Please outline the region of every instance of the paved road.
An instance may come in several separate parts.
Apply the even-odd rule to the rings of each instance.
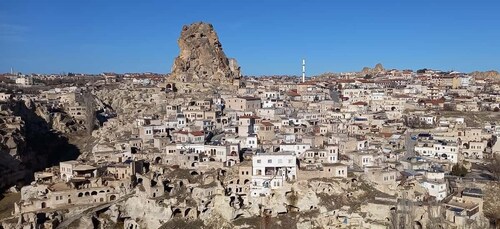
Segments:
[[[405,133],[405,152],[404,159],[411,157],[414,157],[415,155],[414,146],[415,148],[416,141],[411,139],[411,135],[412,136],[418,133],[413,131],[415,130],[407,129]]]

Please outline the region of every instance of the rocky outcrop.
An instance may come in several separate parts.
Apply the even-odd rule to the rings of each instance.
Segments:
[[[58,161],[76,159],[80,151],[76,146],[69,143],[68,138],[53,129],[54,119],[55,117],[57,125],[63,125],[59,128],[68,128],[56,115],[52,115],[44,108],[38,104],[28,100],[10,101],[0,113],[0,191],[13,185],[29,182],[32,178],[33,171],[37,171],[58,163]]]
[[[141,219],[141,224],[148,227],[153,228],[159,228],[162,224],[162,222],[168,221],[172,216],[172,212],[171,208],[167,207],[156,201],[152,200],[146,200],[142,198],[136,196],[130,198],[126,200],[122,206],[123,211],[122,215],[128,217],[135,219]]]
[[[180,54],[174,61],[171,72],[171,78],[178,81],[185,82],[196,82],[203,81],[229,83],[234,79],[240,77],[240,68],[236,60],[227,58],[222,48],[222,45],[212,25],[207,23],[199,22],[183,27],[181,33],[178,43],[180,50]]]
[[[378,63],[374,68],[364,67],[360,73],[362,74],[360,75],[370,75],[374,76],[380,73],[385,71],[385,70],[382,64]]]
[[[484,79],[500,80],[500,73],[497,71],[492,70],[490,71],[486,71],[482,72],[478,71],[475,71],[471,73],[469,74],[475,78]]]
[[[56,110],[52,110],[48,107],[44,105],[34,103],[32,107],[36,115],[44,120],[48,124],[50,128],[58,132],[67,134],[68,133],[73,133],[85,129],[85,126],[77,123],[74,118],[62,111]]]

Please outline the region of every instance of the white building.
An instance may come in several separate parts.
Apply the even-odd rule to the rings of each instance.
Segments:
[[[447,195],[447,184],[444,178],[444,172],[426,172],[424,181],[422,179],[421,185],[426,188],[430,196],[431,196],[435,197],[437,201],[440,201],[444,199]]]
[[[292,143],[296,142],[296,135],[294,134],[285,134],[281,135],[283,136],[283,141],[286,143]],[[499,129],[500,131],[500,128]]]
[[[287,181],[293,181],[297,179],[296,160],[296,155],[292,152],[270,152],[266,153],[257,153],[252,158],[252,173],[251,192],[251,196],[266,196],[270,194],[272,190],[282,188]]]
[[[362,168],[375,165],[375,159],[374,155],[370,153],[363,152],[357,151],[359,152],[353,152],[350,156],[353,161],[353,163],[361,168]]]
[[[176,118],[177,120],[177,128],[184,128],[186,126],[187,122],[186,118],[185,118],[184,114],[177,114]]]
[[[64,162],[60,162],[60,171],[61,179],[65,181],[69,181],[73,176],[73,171],[74,167],[79,164],[77,161],[66,161]]]
[[[227,156],[230,155],[230,150],[231,150],[229,145],[205,145],[204,148],[205,152],[207,152],[211,157],[215,159],[215,161],[224,162],[227,160]]]
[[[277,100],[275,99],[267,99],[269,100],[264,100],[262,104],[262,108],[274,108],[277,102]]]
[[[462,76],[464,77],[460,77],[460,86],[463,87],[468,87],[470,86],[472,77],[468,76]]]
[[[420,156],[431,157],[450,161],[453,163],[458,163],[459,147],[454,143],[450,143],[442,141],[437,141],[433,143],[431,142],[420,142],[415,146],[415,150]]]
[[[80,162],[72,160],[73,161],[70,161],[60,162],[60,167],[61,179],[65,181],[68,181],[75,177],[79,178],[83,178],[96,177],[97,173],[97,168],[90,165],[82,164]]]
[[[384,100],[385,98],[385,92],[372,92],[371,95],[371,100],[373,101],[377,101]]]
[[[258,145],[258,142],[257,135],[253,134],[251,134],[246,137],[244,146],[242,147],[244,148],[257,149]]]
[[[312,148],[310,144],[300,143],[283,143],[281,144],[280,145],[280,151],[285,152],[293,152],[297,155],[296,156],[300,158],[304,153],[306,151]]]
[[[334,144],[328,144],[330,145],[325,145],[325,150],[329,151],[328,152],[328,156],[327,161],[330,163],[338,163],[339,161],[339,149],[338,145]]]
[[[265,98],[268,99],[279,99],[280,97],[280,92],[276,91],[266,91],[264,94]]]
[[[436,121],[436,117],[434,116],[421,116],[420,115],[419,120],[422,122],[429,125],[434,125]]]

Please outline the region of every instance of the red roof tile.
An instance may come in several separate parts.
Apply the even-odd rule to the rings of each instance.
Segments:
[[[367,103],[365,102],[359,101],[351,104],[354,105],[358,105],[367,106]]]

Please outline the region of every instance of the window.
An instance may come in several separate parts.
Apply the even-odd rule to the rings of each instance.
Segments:
[[[261,161],[260,158],[259,160],[258,158],[257,163],[259,163],[260,165]]]
[[[272,163],[272,159],[270,159],[269,158],[268,163]]]

